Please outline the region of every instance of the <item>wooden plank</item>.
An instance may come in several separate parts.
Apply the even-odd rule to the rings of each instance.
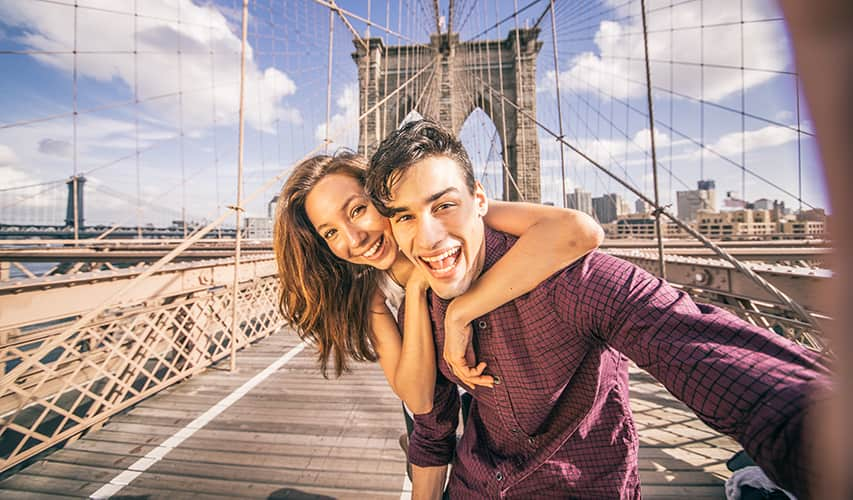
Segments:
[[[313,353],[308,348],[176,448],[121,491],[119,495],[144,495],[150,498],[210,498],[233,497],[266,498],[271,495],[302,494],[333,498],[400,498],[406,460],[396,440],[404,428],[399,400],[392,394],[377,364],[357,364],[352,372],[339,379],[324,380],[318,373]],[[100,429],[0,483],[4,498],[7,492],[24,495],[89,495],[290,349],[299,340],[289,335],[275,335],[255,344],[237,357],[239,369],[235,374],[218,367],[152,397],[107,423]],[[644,498],[724,498],[722,484],[729,474],[724,463],[740,446],[708,428],[646,373],[631,367],[632,408],[640,438],[639,464]]]

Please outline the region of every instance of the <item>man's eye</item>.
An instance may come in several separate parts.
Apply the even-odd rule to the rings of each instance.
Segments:
[[[325,239],[329,239],[333,237],[337,232],[338,231],[334,229],[330,229],[323,233],[323,236]]]
[[[367,206],[363,205],[359,205],[355,207],[354,207],[351,212],[351,217],[354,218],[363,213]]]
[[[396,222],[404,222],[412,219],[412,216],[410,215],[402,215],[397,217]]]
[[[436,207],[436,210],[442,210],[453,207],[455,205],[452,203],[447,202],[441,204]]]

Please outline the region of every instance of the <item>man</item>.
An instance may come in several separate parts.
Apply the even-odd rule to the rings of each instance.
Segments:
[[[451,498],[639,498],[638,439],[629,408],[627,364],[629,358],[660,381],[711,427],[735,437],[775,481],[798,494],[807,492],[809,475],[804,422],[814,398],[825,397],[829,390],[827,372],[818,355],[764,329],[757,328],[718,308],[693,303],[687,295],[625,261],[596,252],[551,277],[531,292],[472,322],[476,359],[486,363],[495,387],[475,387],[468,422],[458,446],[455,442],[458,409],[457,376],[440,362],[432,411],[416,416],[409,449],[415,498],[440,498],[448,464],[454,463],[447,490]],[[471,164],[461,144],[449,132],[427,120],[407,124],[384,140],[372,159],[366,186],[379,210],[389,217],[400,248],[427,276],[431,286],[430,313],[438,353],[444,351],[445,316],[450,300],[466,291],[515,242],[513,238],[485,227],[481,219],[489,207],[482,186],[474,180]]]

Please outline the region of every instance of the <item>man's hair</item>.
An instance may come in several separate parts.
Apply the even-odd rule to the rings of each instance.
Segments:
[[[391,192],[394,186],[412,165],[422,160],[435,156],[444,156],[454,160],[463,175],[466,185],[472,195],[475,190],[475,181],[472,164],[462,144],[451,132],[432,120],[425,119],[407,123],[384,139],[371,159],[365,182],[366,189],[378,211],[387,217],[393,216],[393,211],[389,209],[387,203],[392,200]]]

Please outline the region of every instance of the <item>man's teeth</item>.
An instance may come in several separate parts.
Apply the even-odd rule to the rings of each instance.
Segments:
[[[423,260],[427,262],[436,262],[446,258],[452,255],[458,251],[460,247],[457,247],[446,251],[436,256],[430,257],[422,257]]]
[[[448,272],[454,268],[458,261],[458,257],[461,251],[461,247],[456,247],[446,251],[438,255],[429,257],[422,257],[422,258],[430,269],[439,274]]]
[[[377,252],[380,247],[384,237],[380,237],[380,238],[368,251],[363,254],[363,257],[368,258],[372,256]]]

